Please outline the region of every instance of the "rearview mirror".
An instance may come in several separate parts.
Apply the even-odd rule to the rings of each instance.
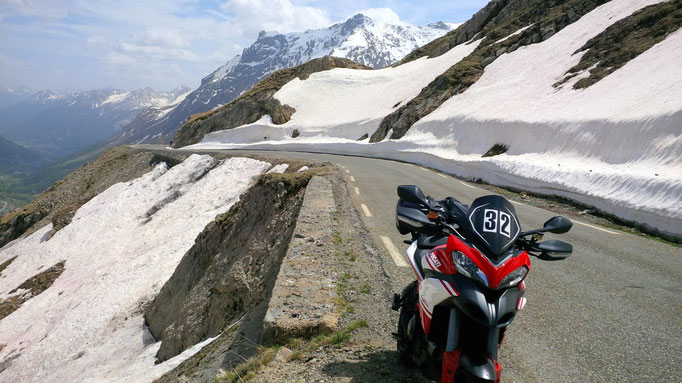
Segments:
[[[557,260],[564,259],[569,256],[572,252],[573,248],[571,244],[558,240],[549,240],[537,244],[537,248],[541,251],[540,259],[549,260]]]
[[[414,185],[400,185],[397,189],[397,193],[400,199],[410,203],[414,203],[423,205],[428,206],[426,198],[420,188]]]
[[[543,227],[543,231],[548,231],[555,234],[562,234],[568,232],[572,226],[572,222],[568,219],[564,217],[560,216],[556,216],[546,221]]]

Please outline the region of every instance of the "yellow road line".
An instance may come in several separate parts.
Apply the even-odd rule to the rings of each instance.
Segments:
[[[618,235],[622,234],[611,230],[605,229],[598,226],[589,224],[574,220],[573,222],[581,225],[585,226],[604,232],[611,234]]]
[[[379,236],[391,256],[396,266],[401,267],[408,267],[408,265],[395,246],[389,238],[385,236]]]

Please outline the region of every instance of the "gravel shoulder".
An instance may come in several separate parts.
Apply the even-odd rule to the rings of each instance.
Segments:
[[[357,327],[346,337],[340,337],[329,342],[320,339],[292,341],[277,350],[277,357],[255,372],[254,382],[364,382],[371,381],[416,382],[425,381],[417,371],[403,366],[399,363],[394,339],[391,335],[397,322],[397,313],[390,309],[393,291],[381,257],[352,203],[348,189],[339,171],[337,167],[328,177],[332,182],[336,209],[333,215],[332,229],[333,235],[332,244],[326,244],[325,250],[334,261],[334,270],[338,277],[336,284],[338,309],[340,313],[339,334],[345,329]],[[308,272],[315,273],[315,269]]]

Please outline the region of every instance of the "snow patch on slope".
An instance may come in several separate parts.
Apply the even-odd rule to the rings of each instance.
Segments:
[[[114,185],[81,207],[70,224],[58,232],[48,242],[43,239],[52,226],[45,227],[27,238],[14,241],[0,251],[0,263],[17,256],[0,278],[0,293],[4,294],[15,288],[25,280],[64,260],[66,269],[49,289],[28,301],[23,306],[0,322],[0,344],[6,345],[0,351],[0,361],[15,355],[19,356],[0,375],[0,381],[70,382],[75,381],[152,381],[171,369],[198,350],[199,346],[168,361],[155,365],[155,355],[160,345],[144,328],[143,305],[153,299],[172,274],[185,253],[194,243],[195,238],[216,215],[226,212],[271,164],[251,159],[239,158],[218,161],[209,156],[192,155],[182,163],[170,169],[164,164],[158,165],[153,171],[133,181]]]
[[[522,33],[527,29],[534,25],[535,24],[530,24],[530,25],[523,27],[507,36],[501,39],[496,41],[494,44],[498,44],[505,41],[510,38],[514,36],[518,35]]]
[[[115,92],[108,97],[99,105],[102,105],[116,103],[122,102],[124,100],[130,95],[130,92]]]
[[[211,75],[210,82],[215,82],[219,81],[224,77],[226,73],[233,69],[240,61],[242,55],[237,55],[225,64],[221,66],[215,71]]]
[[[421,89],[448,68],[472,52],[481,41],[460,45],[439,57],[431,58],[424,57],[401,66],[371,71],[356,70],[339,68],[312,74],[305,82],[297,78],[283,86],[273,97],[283,104],[287,104],[297,109],[290,121],[282,125],[274,125],[268,117],[262,118],[253,125],[211,133],[203,139],[207,142],[237,142],[244,143],[253,140],[261,140],[265,135],[270,139],[283,139],[290,136],[295,126],[303,137],[321,135],[351,139],[356,139],[365,134],[371,134],[377,129],[382,118],[392,112],[396,104],[408,101],[418,95]],[[256,125],[266,134],[260,134],[253,129]]]
[[[580,61],[582,53],[573,54],[589,40],[617,21],[648,5],[661,2],[661,0],[614,0],[599,7],[544,42],[519,48],[510,54],[505,54],[486,67],[483,76],[465,92],[450,99],[421,121],[419,125],[434,121],[444,121],[453,117],[465,117],[470,119],[536,122],[561,121],[592,121],[596,120],[623,121],[641,120],[656,116],[670,114],[682,109],[682,95],[679,90],[682,83],[682,54],[679,49],[681,31],[675,32],[664,41],[636,58],[623,67],[588,88],[576,90],[566,86],[557,91],[552,85],[563,78],[566,72]]]

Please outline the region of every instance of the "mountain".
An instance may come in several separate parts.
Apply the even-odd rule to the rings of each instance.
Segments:
[[[0,87],[0,108],[15,104],[26,100],[30,98],[30,97],[35,91],[28,87],[23,86],[14,88],[15,87],[2,86],[4,87]]]
[[[364,65],[374,68],[384,67],[395,63],[417,47],[423,45],[455,28],[457,24],[438,22],[419,27],[379,23],[359,13],[344,22],[335,24],[327,28],[284,34],[262,31],[255,43],[210,74],[202,79],[201,86],[189,94],[180,104],[170,110],[151,110],[140,116],[132,123],[125,128],[115,143],[168,143],[176,133],[180,125],[192,115],[204,112],[229,102],[237,97],[275,70],[300,65],[313,59],[329,55],[342,58],[347,58]]]
[[[0,136],[0,175],[26,171],[39,167],[44,161],[39,154],[18,145]]]
[[[188,137],[186,144],[201,141],[200,148],[260,148],[286,150],[309,150],[392,158],[419,163],[464,177],[523,190],[569,198],[663,235],[682,236],[682,130],[682,67],[678,58],[682,48],[682,2],[653,0],[611,1],[573,0],[550,2],[527,0],[494,0],[459,28],[413,52],[395,66],[373,71],[331,70],[306,78],[292,78],[268,98],[290,109],[288,119],[281,121],[264,114],[258,121],[224,125],[235,117],[220,110],[183,126],[177,137]],[[211,132],[202,139],[193,132]]]
[[[104,89],[59,93],[49,90],[43,90],[35,93],[23,101],[0,108],[0,133],[11,141],[55,159],[110,137],[133,120],[138,113],[150,107],[163,107],[179,103],[190,89],[180,88],[167,92],[158,92],[148,88],[131,91]]]

